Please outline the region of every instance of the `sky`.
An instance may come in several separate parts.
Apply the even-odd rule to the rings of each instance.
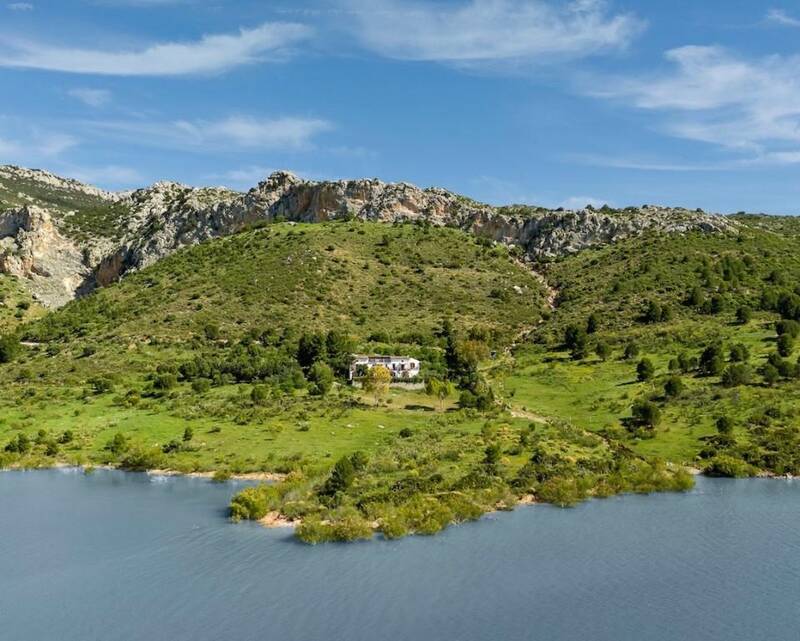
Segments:
[[[33,0],[19,3],[0,0],[0,163],[42,168],[111,189],[135,188],[160,180],[248,189],[277,169],[287,169],[309,179],[377,178],[446,188],[492,204],[524,203],[557,206],[666,204],[722,212],[800,213],[800,3],[733,0],[309,0]]]

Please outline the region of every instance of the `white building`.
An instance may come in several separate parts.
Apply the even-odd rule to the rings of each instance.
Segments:
[[[415,378],[419,375],[420,369],[420,361],[411,357],[403,356],[367,355],[361,354],[354,354],[350,365],[349,378],[351,381],[364,375],[368,370],[377,365],[381,365],[385,367],[390,371],[393,380],[407,380]]]

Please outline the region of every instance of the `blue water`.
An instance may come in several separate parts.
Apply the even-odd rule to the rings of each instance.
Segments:
[[[610,640],[800,640],[800,481],[699,479],[695,490],[685,495],[628,496],[590,502],[569,510],[540,506],[526,507],[453,528],[436,537],[309,547],[294,542],[286,531],[227,523],[223,509],[236,486],[186,478],[152,478],[145,475],[100,471],[88,476],[75,471],[0,472],[0,637],[3,641],[184,640],[402,640],[417,641]]]

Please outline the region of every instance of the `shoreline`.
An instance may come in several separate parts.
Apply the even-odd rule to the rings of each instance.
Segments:
[[[80,470],[85,473],[95,470],[104,470],[145,474],[149,476],[199,478],[212,480],[218,471],[206,471],[182,472],[178,470],[166,469],[131,470],[107,464],[74,464],[62,462],[56,462],[51,465],[47,465],[28,467],[17,465],[0,468],[0,471],[29,471],[55,469],[73,469]],[[248,472],[237,474],[231,474],[220,482],[231,481],[254,481],[277,482],[285,480],[286,474],[267,472]]]

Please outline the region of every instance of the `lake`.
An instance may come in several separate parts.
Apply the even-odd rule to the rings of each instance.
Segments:
[[[87,476],[75,469],[0,473],[0,638],[15,641],[170,640],[349,640],[569,641],[796,639],[800,636],[800,481],[700,479],[690,494],[627,496],[588,502],[571,510],[532,505],[453,528],[437,536],[310,547],[293,541],[288,531],[227,522],[224,507],[239,486],[189,478],[168,478],[101,470]]]

